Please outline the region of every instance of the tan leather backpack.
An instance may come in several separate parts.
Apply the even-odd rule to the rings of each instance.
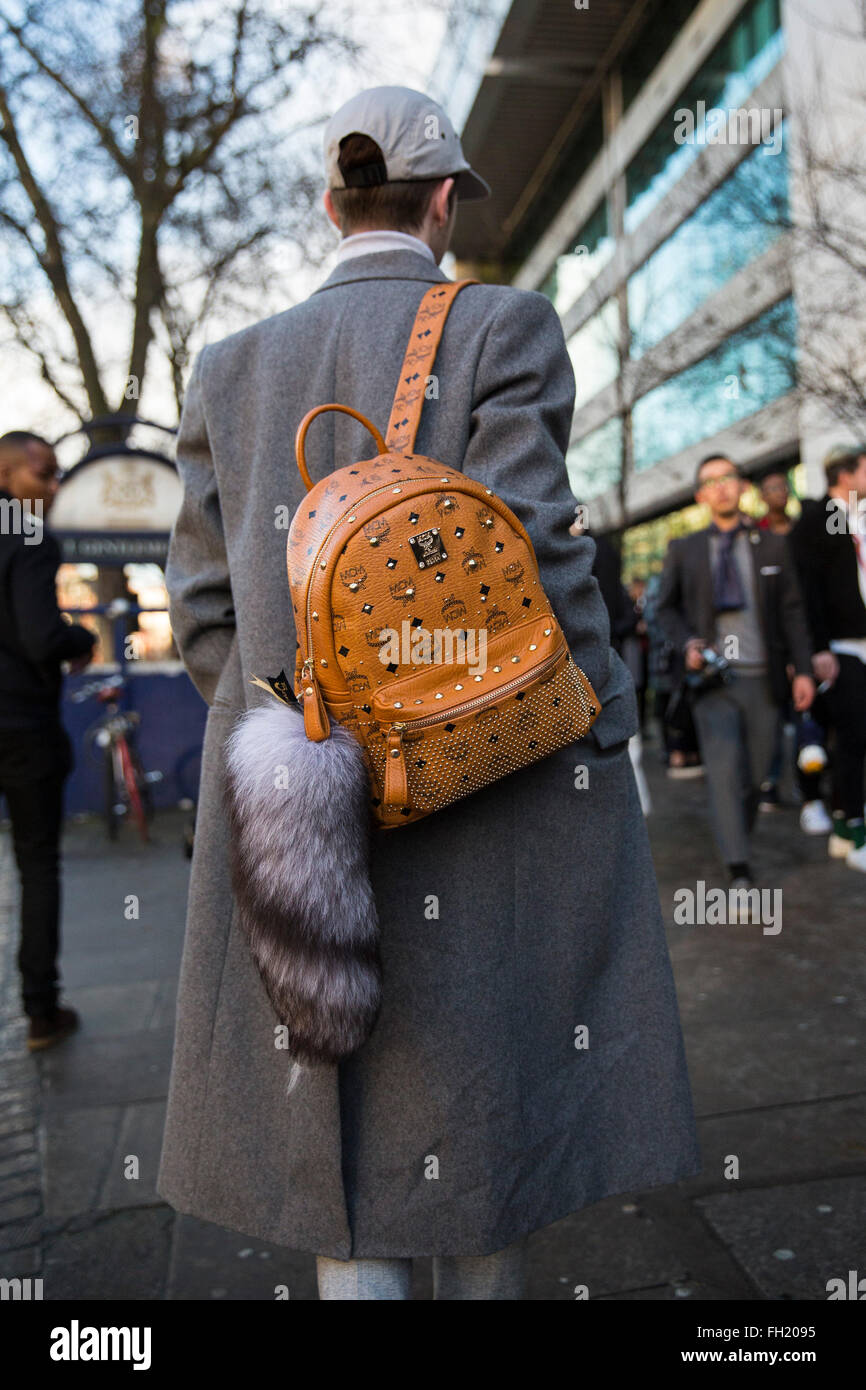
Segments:
[[[320,405],[306,413],[296,435],[296,459],[309,494],[294,515],[288,539],[287,566],[298,640],[295,685],[308,740],[327,740],[332,719],[350,731],[366,751],[375,819],[387,828],[413,822],[586,735],[601,707],[585,674],[575,664],[539,578],[533,546],[520,520],[492,491],[459,471],[412,452],[429,377],[448,310],[458,292],[473,279],[432,286],[421,300],[406,351],[385,440],[360,412],[341,404]],[[304,442],[310,424],[322,411],[343,411],[364,423],[377,444],[378,456],[341,467],[313,486],[305,461]]]

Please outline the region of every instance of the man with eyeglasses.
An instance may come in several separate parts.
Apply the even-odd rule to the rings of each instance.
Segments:
[[[693,714],[708,782],[714,834],[734,888],[751,888],[749,840],[760,798],[760,789],[773,755],[780,712],[790,696],[797,711],[809,708],[816,692],[812,675],[812,647],[802,598],[785,536],[759,529],[738,505],[746,485],[736,465],[725,456],[710,455],[699,463],[695,483],[695,500],[709,509],[712,520],[706,529],[670,541],[658,603],[659,619],[669,639],[682,650],[687,672],[704,675],[693,692]],[[715,657],[722,658],[722,670],[715,667]],[[793,682],[789,682],[788,667],[794,667]]]

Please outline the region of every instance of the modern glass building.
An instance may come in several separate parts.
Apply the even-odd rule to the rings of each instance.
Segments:
[[[551,299],[561,318],[576,377],[576,405],[567,462],[575,498],[588,503],[594,528],[619,531],[666,516],[690,503],[696,462],[715,449],[736,459],[748,473],[795,468],[810,492],[822,491],[821,459],[834,433],[833,423],[810,412],[799,377],[808,282],[796,268],[791,200],[804,204],[798,142],[807,115],[801,74],[803,56],[815,47],[815,24],[824,24],[832,46],[836,14],[853,0],[590,0],[516,0],[486,19],[486,59],[478,60],[479,28],[465,21],[475,35],[474,85],[465,60],[456,80],[453,41],[433,93],[454,110],[467,156],[494,188],[491,199],[461,208],[454,245],[459,271],[540,291]]]

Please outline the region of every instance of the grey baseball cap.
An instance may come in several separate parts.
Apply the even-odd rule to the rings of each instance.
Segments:
[[[490,187],[470,166],[464,157],[459,138],[443,108],[429,96],[410,88],[398,86],[381,86],[362,91],[345,103],[328,121],[324,135],[324,153],[328,188],[341,189],[348,186],[339,166],[340,142],[352,133],[365,134],[377,144],[383,152],[384,164],[373,164],[351,171],[352,186],[363,187],[398,181],[417,181],[454,176],[458,199],[480,199],[490,195]]]

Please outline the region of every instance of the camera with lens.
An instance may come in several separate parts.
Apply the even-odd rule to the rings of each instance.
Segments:
[[[709,690],[716,689],[729,682],[731,678],[731,667],[729,661],[720,655],[712,648],[708,646],[700,650],[705,664],[699,671],[687,671],[685,679],[692,695],[699,695]]]

